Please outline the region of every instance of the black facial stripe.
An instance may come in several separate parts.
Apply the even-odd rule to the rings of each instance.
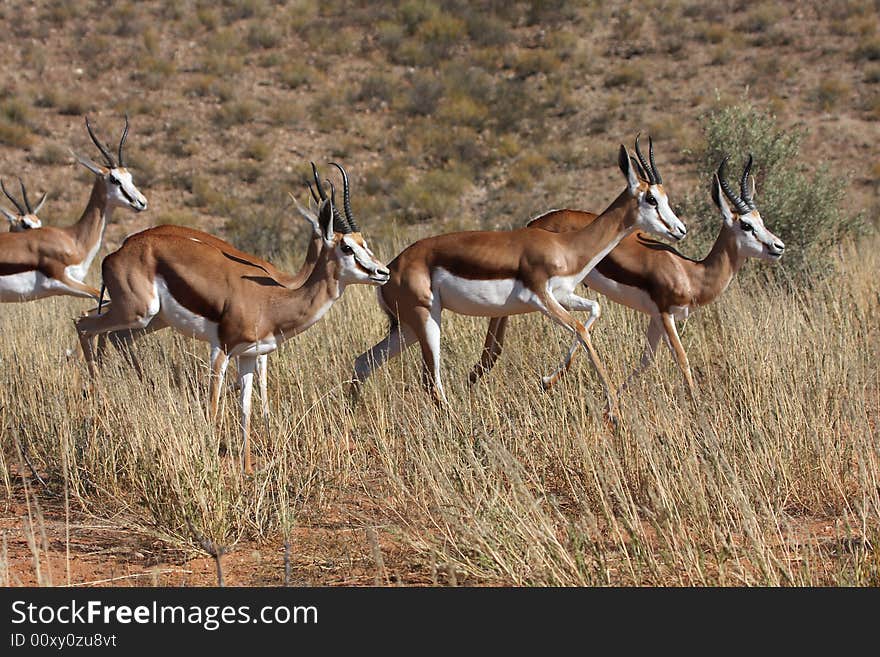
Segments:
[[[120,192],[124,197],[130,204],[134,204],[136,203],[132,196],[127,192],[123,186],[119,182],[119,188]]]

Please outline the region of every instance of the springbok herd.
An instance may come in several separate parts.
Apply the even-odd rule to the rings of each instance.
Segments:
[[[16,211],[2,210],[11,230],[0,235],[0,301],[23,302],[61,294],[95,299],[99,305],[74,321],[90,374],[111,342],[141,372],[131,343],[142,335],[168,327],[211,344],[210,417],[215,419],[229,359],[237,358],[244,471],[252,472],[249,432],[254,374],[258,369],[263,413],[267,414],[267,356],[284,342],[320,320],[349,284],[377,285],[378,303],[391,322],[387,335],[355,360],[351,391],[355,398],[372,371],[417,342],[423,357],[423,385],[439,406],[446,403],[440,372],[441,316],[443,310],[490,318],[484,349],[469,378],[472,384],[491,369],[502,350],[509,315],[540,311],[574,336],[571,347],[557,370],[541,381],[547,390],[567,371],[579,346],[585,349],[605,391],[607,420],[616,421],[616,397],[651,363],[662,337],[670,348],[693,397],[697,392],[675,322],[719,297],[748,256],[778,261],[785,245],[765,227],[756,205],[750,155],[736,192],[725,178],[726,157],[714,176],[711,192],[722,218],[722,228],[709,254],[701,261],[690,260],[670,246],[644,236],[638,230],[678,242],[688,230],[672,210],[650,145],[647,161],[635,139],[635,158],[621,144],[617,163],[625,179],[625,188],[602,213],[565,209],[548,211],[516,230],[458,232],[421,239],[405,249],[386,267],[371,251],[352,213],[349,179],[342,165],[331,163],[342,176],[344,215],[336,207],[334,185],[321,179],[313,163],[308,208],[293,200],[313,232],[304,264],[294,276],[208,233],[166,224],[135,233],[103,260],[101,291],[83,282],[100,248],[107,223],[116,207],[145,211],[148,203],[125,166],[124,147],[129,128],[128,117],[115,155],[99,141],[86,117],[86,128],[105,163],[73,154],[95,177],[89,201],[78,222],[66,227],[42,226],[37,216],[46,195],[33,207],[21,180],[21,201],[0,185]],[[615,395],[590,337],[590,328],[601,313],[599,304],[576,293],[581,283],[650,317],[642,360]],[[574,317],[570,311],[587,311],[585,323]]]

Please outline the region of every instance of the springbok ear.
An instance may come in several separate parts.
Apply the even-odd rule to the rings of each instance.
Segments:
[[[756,193],[756,182],[754,176],[749,176],[748,180],[749,190],[749,199],[754,200]]]
[[[713,174],[712,188],[711,192],[713,200],[720,210],[724,221],[729,226],[733,224],[734,218],[733,214],[727,202],[721,189],[720,181],[717,174]]]
[[[7,209],[0,206],[0,211],[10,224],[13,224],[17,222],[19,218],[18,216],[8,211]]]
[[[620,169],[626,178],[629,191],[633,196],[637,193],[639,186],[639,182],[638,175],[633,166],[629,155],[625,146],[621,144],[619,152],[618,162]]]
[[[94,174],[100,176],[106,175],[110,170],[105,167],[101,166],[85,156],[78,154],[72,150],[69,151],[77,161],[88,169]]]
[[[334,238],[334,225],[333,208],[331,200],[329,198],[321,202],[319,209],[318,219],[322,235],[326,242],[332,242]]]
[[[313,236],[322,236],[321,228],[317,214],[313,208],[310,200],[308,209],[302,206],[292,194],[289,194],[301,216],[311,225]]]

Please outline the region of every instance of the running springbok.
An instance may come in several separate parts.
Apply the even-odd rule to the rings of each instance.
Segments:
[[[625,237],[639,228],[677,241],[685,236],[687,230],[671,209],[659,174],[653,163],[653,147],[651,143],[651,177],[641,180],[624,145],[619,148],[618,164],[628,186],[596,220],[576,231],[563,234],[524,228],[508,231],[478,231],[454,233],[427,238],[410,245],[389,266],[391,277],[389,283],[378,291],[379,303],[392,322],[389,335],[355,360],[352,393],[356,396],[362,384],[376,368],[418,340],[423,357],[423,383],[439,405],[446,402],[440,377],[441,310],[445,309],[471,316],[496,317],[540,311],[572,334],[586,350],[605,390],[607,416],[613,421],[615,405],[605,370],[591,342],[589,328],[599,314],[598,303],[575,295],[575,288],[602,258]],[[588,310],[591,316],[585,325],[572,316],[569,310]]]
[[[669,246],[637,234],[626,238],[587,275],[585,284],[614,301],[646,314],[651,318],[646,331],[647,343],[640,362],[621,388],[620,393],[653,362],[658,343],[663,336],[678,364],[692,397],[696,398],[697,392],[686,353],[676,327],[676,320],[684,320],[699,307],[714,302],[724,291],[748,257],[778,262],[784,251],[784,243],[766,228],[755,204],[755,180],[750,175],[753,160],[750,154],[740,179],[740,195],[734,192],[725,178],[726,157],[721,163],[712,183],[712,197],[721,212],[723,223],[713,247],[703,261],[692,260]],[[555,210],[533,220],[528,224],[529,228],[566,234],[579,230],[597,220],[597,214],[572,210]],[[471,372],[470,381],[474,383],[492,368],[501,351],[508,318],[499,317],[491,319],[481,360]],[[562,367],[544,381],[548,388],[569,368],[577,347],[575,343]]]
[[[249,263],[261,270],[286,288],[293,289],[301,287],[313,270],[323,246],[324,238],[314,213],[299,213],[309,222],[312,231],[305,259],[297,274],[290,274],[275,267],[272,263],[242,251],[223,239],[202,231],[177,225],[161,225],[149,229],[152,235],[175,235],[213,246],[228,256],[243,263]],[[114,331],[100,335],[98,342],[98,359],[105,352],[107,340],[123,353],[142,378],[143,371],[132,347],[132,343],[150,333],[170,327],[161,315],[156,315],[146,328]],[[260,390],[261,409],[264,420],[269,418],[268,396],[268,354],[258,356],[256,372]],[[351,227],[353,232],[360,232],[351,210],[349,179],[343,167],[335,162],[330,162],[342,173],[346,219],[341,219],[337,207],[333,205],[334,221],[341,226],[345,220]],[[319,178],[316,165],[311,162],[312,172],[318,194],[308,182],[311,196],[317,207],[327,197]],[[108,302],[86,314],[94,315],[110,307]]]
[[[85,157],[74,154],[78,161],[96,176],[87,206],[76,224],[64,227],[46,227],[36,230],[0,234],[0,302],[21,302],[59,295],[68,295],[98,299],[99,291],[83,282],[91,264],[100,249],[106,225],[116,207],[124,207],[140,212],[146,209],[147,201],[133,183],[131,174],[124,166],[123,149],[128,131],[128,118],[118,146],[118,163],[96,137],[86,116],[86,127],[91,138],[107,162],[106,166],[100,165]]]
[[[18,214],[8,211],[6,208],[0,207],[0,213],[2,213],[9,223],[9,232],[23,232],[28,230],[41,228],[42,223],[37,215],[41,209],[47,197],[45,192],[35,207],[31,206],[23,180],[19,179],[19,183],[22,195],[23,206],[10,194],[1,178],[0,181],[0,188],[4,194],[12,203],[18,212]]]
[[[344,221],[334,221],[332,197],[321,202],[317,216],[309,217],[319,224],[324,242],[312,272],[299,288],[287,289],[263,269],[254,266],[251,255],[245,263],[212,245],[181,236],[155,234],[150,229],[129,237],[118,250],[105,258],[102,265],[103,281],[113,300],[109,309],[100,315],[82,317],[75,321],[89,369],[94,374],[92,337],[106,332],[145,328],[157,316],[180,333],[208,342],[212,347],[210,410],[211,419],[216,417],[223,378],[230,358],[237,358],[240,393],[243,469],[252,472],[249,436],[253,378],[258,356],[275,351],[284,341],[304,331],[321,319],[349,284],[383,285],[389,279],[388,269],[374,257],[361,233]],[[310,214],[297,203],[300,213]]]

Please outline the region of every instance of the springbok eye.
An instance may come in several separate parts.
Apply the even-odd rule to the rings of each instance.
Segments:
[[[749,232],[753,231],[753,226],[749,223],[741,220],[740,223],[741,229],[745,232]]]
[[[349,255],[353,254],[353,250],[348,244],[344,243],[341,245],[341,249],[344,254]]]
[[[657,206],[657,200],[652,193],[648,192],[645,196],[645,202],[652,206]]]
[[[109,179],[109,181],[113,184],[117,186],[121,185],[121,181],[112,175]]]

